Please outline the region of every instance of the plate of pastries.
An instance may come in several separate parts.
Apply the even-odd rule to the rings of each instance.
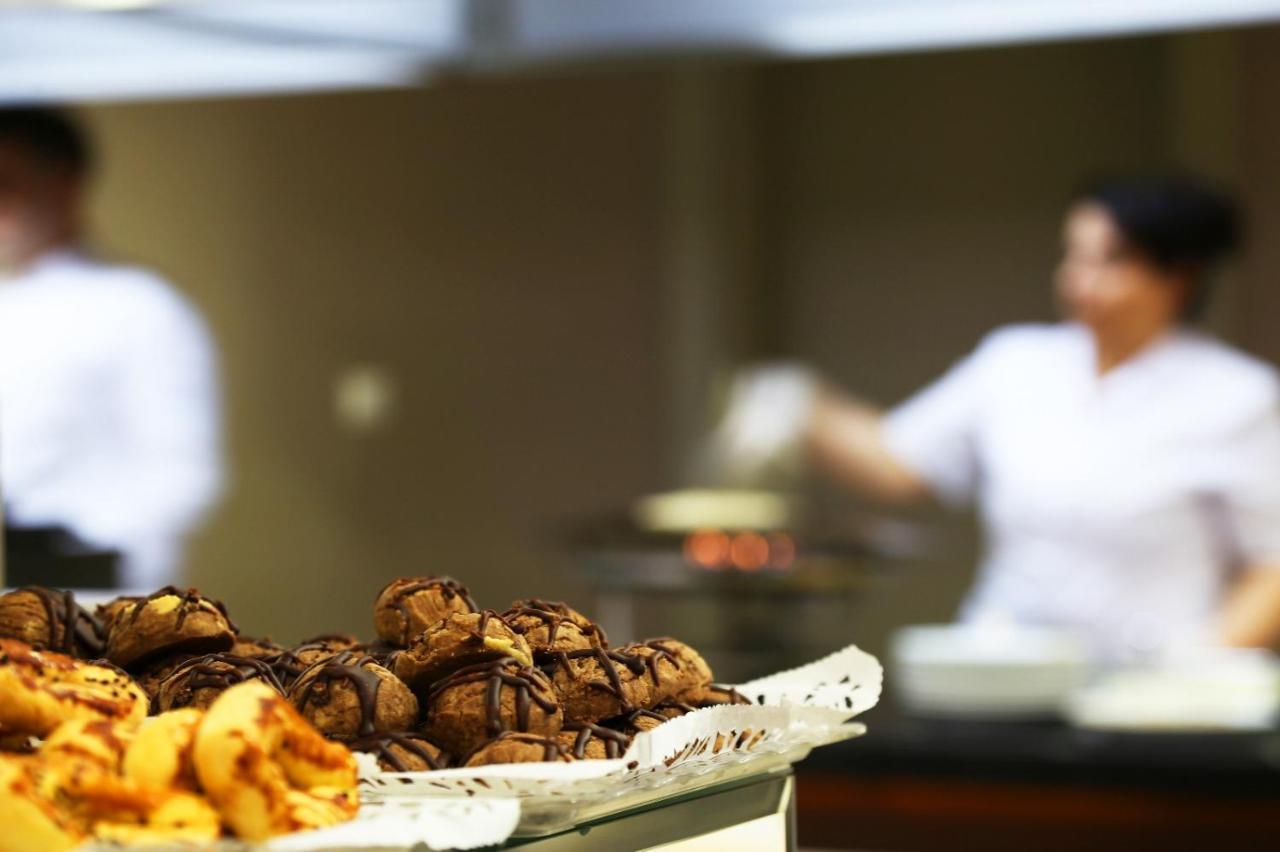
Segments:
[[[89,840],[128,845],[236,837],[253,841],[350,820],[358,810],[356,751],[369,753],[386,772],[408,772],[532,762],[568,762],[620,757],[634,736],[699,708],[750,702],[731,688],[716,685],[705,659],[685,642],[665,637],[612,646],[601,627],[565,603],[534,598],[516,601],[502,611],[480,608],[466,587],[450,577],[396,578],[379,591],[373,607],[374,640],[326,633],[289,647],[241,633],[222,604],[193,590],[167,586],[147,596],[118,598],[89,612],[69,592],[30,586],[0,594],[0,825],[0,849],[67,849]]]

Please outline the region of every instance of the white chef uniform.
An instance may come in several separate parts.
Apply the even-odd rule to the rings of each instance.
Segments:
[[[944,376],[887,415],[884,428],[888,447],[943,497],[956,502],[976,497],[986,531],[986,550],[977,583],[963,606],[962,619],[1057,625],[1078,630],[1106,657],[1132,656],[1206,638],[1232,569],[1243,564],[1280,564],[1280,385],[1271,367],[1191,330],[1172,331],[1108,373],[1098,376],[1093,338],[1082,326],[1017,326],[996,331]]]
[[[126,585],[146,588],[172,580],[183,539],[216,497],[220,483],[218,403],[213,350],[206,329],[195,311],[161,279],[136,268],[104,265],[68,250],[48,254],[17,278],[0,279],[0,489],[12,524],[23,526],[62,525],[91,543],[122,551]]]

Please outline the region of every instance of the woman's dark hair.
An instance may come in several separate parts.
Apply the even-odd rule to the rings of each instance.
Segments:
[[[76,121],[67,112],[51,107],[27,106],[0,109],[0,143],[12,143],[20,146],[43,163],[76,175],[83,175],[91,170],[93,156],[88,139]]]
[[[1182,174],[1106,177],[1089,183],[1076,196],[1077,200],[1098,204],[1108,212],[1130,247],[1160,269],[1185,275],[1193,287],[1183,316],[1190,318],[1199,317],[1208,301],[1210,277],[1216,266],[1237,248],[1241,239],[1242,223],[1237,203],[1231,195],[1198,178]]]

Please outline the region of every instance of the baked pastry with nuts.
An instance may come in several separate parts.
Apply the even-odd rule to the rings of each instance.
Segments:
[[[485,742],[507,731],[553,737],[561,730],[563,715],[550,682],[543,673],[508,657],[459,669],[432,687],[426,697],[423,732],[455,755],[469,754]]]
[[[122,606],[114,618],[107,642],[106,655],[114,664],[127,668],[136,668],[151,660],[181,652],[196,654],[215,653],[229,650],[234,642],[236,631],[221,602],[202,596],[197,590],[167,586],[147,596]]]
[[[454,613],[427,628],[402,652],[394,656],[392,671],[419,694],[424,694],[432,684],[460,668],[505,657],[513,658],[526,667],[532,663],[532,657],[526,641],[491,609],[476,613]]]
[[[570,762],[574,759],[563,747],[557,737],[508,731],[481,745],[464,759],[461,766],[473,767],[496,764],[539,762]]]
[[[283,695],[284,689],[278,680],[272,667],[262,660],[230,654],[210,654],[188,660],[174,668],[159,684],[153,699],[153,711],[162,712],[188,707],[206,710],[222,692],[234,685],[249,680],[260,680]]]
[[[375,734],[350,741],[347,745],[353,751],[361,751],[375,756],[381,769],[390,772],[410,772],[434,770],[446,768],[450,762],[450,755],[423,734],[409,731],[394,731]]]
[[[288,697],[301,714],[329,738],[345,741],[387,732],[408,730],[416,723],[419,709],[418,700],[405,684],[370,657],[355,651],[344,651],[332,657],[319,661],[302,673],[289,688]]]
[[[407,647],[423,630],[455,613],[473,613],[479,609],[466,587],[451,577],[426,576],[394,579],[379,592],[374,605],[374,621],[376,632],[384,641],[399,647]]]
[[[514,602],[502,616],[515,632],[524,637],[536,659],[543,660],[557,652],[568,652],[597,647],[608,648],[608,642],[603,630],[596,624],[563,602],[548,601],[537,598],[532,598]]]

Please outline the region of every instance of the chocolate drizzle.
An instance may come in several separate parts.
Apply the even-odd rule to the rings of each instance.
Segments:
[[[567,761],[570,757],[569,752],[562,746],[557,738],[522,732],[505,731],[474,749],[460,761],[458,765],[466,765],[479,753],[492,746],[506,741],[523,743],[543,747],[542,762]]]
[[[640,677],[647,672],[655,684],[661,683],[661,675],[657,664],[664,658],[679,668],[679,663],[668,647],[662,646],[659,639],[650,642],[633,644],[617,649],[594,648],[554,652],[550,663],[543,670],[553,670],[558,664],[572,675],[571,660],[592,657],[597,661],[605,676],[604,680],[595,679],[586,681],[586,685],[602,689],[618,699],[622,712],[627,713],[637,709],[626,694],[618,665],[624,666],[635,677]],[[635,652],[641,647],[650,648],[655,653],[644,655]]]
[[[214,653],[188,660],[177,667],[162,682],[161,689],[184,680],[188,694],[170,704],[169,710],[189,705],[195,693],[203,689],[225,690],[231,686],[249,680],[260,680],[283,694],[284,689],[271,666],[260,659],[243,657],[225,653]]]
[[[307,669],[320,660],[309,660],[303,659],[302,655],[311,651],[322,652],[332,656],[346,650],[354,650],[359,647],[355,637],[347,634],[323,634],[309,639],[292,648],[283,650],[265,660],[275,669],[281,681],[288,684],[297,678]],[[377,657],[370,654],[376,661]]]
[[[431,590],[439,590],[447,601],[456,597],[461,599],[472,613],[478,611],[479,607],[471,596],[468,588],[455,579],[447,576],[441,577],[430,576],[410,582],[395,591],[390,599],[407,623],[411,623],[412,615],[408,608],[407,598],[420,591]]]
[[[101,657],[105,649],[105,632],[100,621],[77,604],[71,591],[58,591],[40,586],[25,586],[15,591],[25,592],[34,596],[41,602],[46,614],[48,625],[48,637],[46,648],[52,651],[87,658]]]
[[[384,762],[398,772],[415,771],[419,768],[409,766],[397,752],[397,748],[421,759],[430,770],[443,769],[448,765],[448,756],[424,735],[412,732],[388,732],[359,737],[347,744],[351,750],[373,754],[380,762]]]
[[[515,620],[521,616],[527,616],[538,619],[548,627],[547,646],[554,647],[561,623],[568,621],[576,625],[586,636],[595,638],[595,643],[603,647],[608,647],[607,636],[599,625],[578,614],[564,602],[546,601],[537,597],[517,602],[503,614],[503,618],[509,621],[516,632],[526,634],[536,628],[520,625]]]
[[[179,598],[175,628],[180,630],[189,615],[203,608],[206,604],[214,608],[225,620],[233,633],[239,633],[239,629],[231,620],[225,607],[222,602],[204,597],[195,588],[181,589],[169,584],[144,597],[140,598],[121,615],[120,620],[121,624],[132,624],[137,621],[149,602],[168,596],[174,596]]]
[[[502,716],[502,690],[504,686],[513,689],[516,715],[514,728],[521,733],[529,731],[531,707],[536,704],[546,715],[554,715],[559,706],[549,695],[553,694],[551,684],[542,672],[532,668],[523,668],[517,660],[511,657],[504,657],[494,661],[476,664],[458,669],[449,676],[433,685],[427,694],[427,703],[430,708],[445,690],[467,683],[486,682],[486,732],[492,737],[504,732],[505,728]]]
[[[577,731],[571,754],[576,759],[581,760],[586,758],[586,748],[594,736],[603,743],[607,759],[616,759],[622,756],[630,743],[630,738],[622,732],[596,724],[584,722],[576,724],[565,724],[563,731]]]
[[[355,651],[343,651],[328,659],[317,662],[298,677],[300,681],[305,680],[302,690],[293,700],[299,710],[303,710],[312,702],[319,706],[329,703],[334,682],[349,682],[357,695],[360,715],[358,721],[356,737],[367,737],[376,733],[376,712],[378,695],[383,679],[375,672],[365,666],[378,664],[372,656]]]

